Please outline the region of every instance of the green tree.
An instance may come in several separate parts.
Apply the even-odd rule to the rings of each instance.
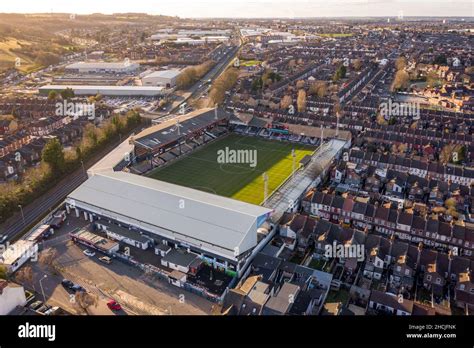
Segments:
[[[442,65],[447,65],[447,59],[445,55],[440,55],[436,56],[433,62],[433,64]]]
[[[58,93],[55,91],[50,91],[48,95],[48,100],[53,100],[53,101],[57,99],[58,97]]]
[[[337,81],[343,78],[345,78],[347,71],[346,67],[344,65],[340,65],[337,69],[333,77],[334,81]]]
[[[65,99],[69,99],[74,98],[75,95],[73,90],[70,88],[66,88],[66,89],[60,92],[62,98]]]
[[[254,79],[252,83],[252,90],[254,91],[261,90],[263,87],[263,81],[261,77],[257,77],[259,78]]]
[[[1,264],[0,265],[0,279],[7,279],[8,275],[7,268],[5,265]]]
[[[53,172],[63,173],[65,166],[65,161],[63,148],[61,144],[58,139],[50,139],[43,149],[42,154],[42,160],[46,163],[50,165]]]

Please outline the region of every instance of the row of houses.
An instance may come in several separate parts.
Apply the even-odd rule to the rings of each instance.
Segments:
[[[415,175],[393,169],[380,169],[374,166],[363,164],[357,164],[350,162],[341,162],[331,169],[330,176],[331,184],[337,187],[335,191],[340,193],[349,192],[354,192],[359,196],[369,196],[379,202],[383,196],[398,198],[404,200],[414,203],[421,203],[416,206],[421,208],[420,204],[424,204],[427,210],[444,205],[447,199],[453,199],[457,212],[466,213],[470,215],[474,214],[474,187],[471,187],[451,182],[450,183],[432,178],[428,179]],[[405,205],[410,204],[406,201]]]
[[[424,217],[408,212],[358,201],[340,196],[318,192],[313,192],[304,198],[302,205],[304,211],[310,214],[326,220],[353,226],[361,230],[372,230],[388,236],[395,235],[401,239],[416,243],[422,242],[426,245],[447,249],[455,249],[458,253],[469,256],[473,255],[474,245],[474,230],[465,226]]]
[[[447,283],[453,284],[455,293],[455,300],[460,308],[467,306],[474,310],[474,262],[468,258],[457,255],[452,251],[448,253],[439,252],[430,248],[426,248],[424,243],[413,244],[406,241],[396,239],[393,235],[389,237],[366,233],[350,228],[345,228],[324,220],[317,220],[311,216],[296,214],[287,214],[280,224],[280,232],[287,236],[293,235],[298,242],[303,241],[303,248],[308,249],[306,240],[310,238],[314,247],[313,258],[329,260],[336,257],[347,273],[354,274],[361,266],[361,274],[368,279],[381,280],[384,274],[388,274],[387,281],[389,290],[398,294],[413,290],[418,275],[425,290],[433,291],[434,296],[442,297],[447,294],[445,287]],[[347,248],[358,248],[362,253],[345,254],[341,256],[333,255],[328,255],[327,251],[332,249],[334,245],[343,246]]]
[[[391,154],[382,154],[374,152],[365,152],[354,148],[350,150],[348,159],[352,162],[357,163],[362,163],[380,168],[394,169],[398,171],[402,171],[425,178],[429,177],[448,182],[452,182],[468,186],[472,185],[474,182],[474,170],[467,168],[458,166],[444,165],[438,162],[425,162],[421,160],[412,159]]]

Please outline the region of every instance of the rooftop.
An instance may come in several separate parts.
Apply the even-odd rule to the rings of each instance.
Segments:
[[[99,209],[101,214],[115,217],[119,215],[135,223],[139,223],[140,228],[173,239],[189,243],[226,257],[234,259],[237,250],[239,255],[252,248],[257,244],[257,224],[260,219],[271,213],[270,209],[196,190],[136,175],[122,172],[111,172],[94,175],[68,196],[68,203],[74,202],[76,206],[84,205],[90,209]]]

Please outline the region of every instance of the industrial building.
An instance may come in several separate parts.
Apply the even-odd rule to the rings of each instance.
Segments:
[[[164,70],[162,71],[156,71],[146,75],[142,78],[142,82],[143,86],[160,86],[164,87],[169,88],[176,86],[177,79],[180,74],[180,70]]]
[[[269,235],[258,233],[258,229],[268,218],[271,213],[270,209],[196,190],[124,172],[106,172],[92,176],[66,198],[66,207],[69,213],[83,214],[86,219],[97,224],[104,222],[113,222],[152,238],[158,244],[162,244],[196,254],[206,263],[240,275],[242,270],[247,267],[255,253],[267,242]]]
[[[157,97],[166,95],[170,91],[163,87],[139,86],[96,86],[88,85],[90,86],[82,85],[47,85],[39,88],[39,93],[48,95],[50,91],[60,92],[68,88],[73,90],[75,95],[80,96],[93,96],[99,94],[105,96],[114,96],[141,97],[145,96],[152,97]]]
[[[85,74],[128,74],[136,72],[140,68],[139,64],[127,61],[121,62],[80,62],[71,64],[66,66],[64,70],[68,73]]]

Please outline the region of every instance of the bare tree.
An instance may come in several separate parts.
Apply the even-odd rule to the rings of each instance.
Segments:
[[[292,97],[288,95],[285,95],[282,99],[280,103],[280,107],[283,109],[287,109],[293,102]]]
[[[301,89],[298,92],[297,103],[297,107],[299,112],[304,112],[306,109],[306,102],[307,104],[306,98],[306,94],[305,90]]]
[[[352,64],[354,70],[359,71],[361,69],[362,65],[362,61],[359,59],[355,59]]]
[[[35,290],[34,283],[33,272],[32,268],[29,265],[22,268],[16,273],[15,278],[19,283],[31,285],[34,291]]]
[[[299,90],[303,88],[304,88],[305,84],[306,83],[302,80],[298,80],[296,83],[296,88]]]
[[[58,253],[55,249],[49,248],[47,248],[42,251],[39,255],[38,259],[39,263],[48,267],[52,266],[57,258],[58,257]]]
[[[391,89],[393,91],[406,88],[408,85],[409,80],[409,76],[407,72],[403,70],[399,70],[396,74],[392,84]]]
[[[397,70],[403,70],[407,65],[407,61],[405,57],[403,56],[401,56],[396,60],[395,65]]]
[[[317,81],[312,84],[311,85],[309,89],[309,94],[314,95],[316,95],[321,98],[325,97],[327,95],[328,89],[326,82],[322,81]]]
[[[88,314],[88,309],[91,307],[97,308],[99,300],[99,299],[97,295],[82,291],[80,291],[75,294],[74,298],[74,302],[77,307],[81,310]]]

